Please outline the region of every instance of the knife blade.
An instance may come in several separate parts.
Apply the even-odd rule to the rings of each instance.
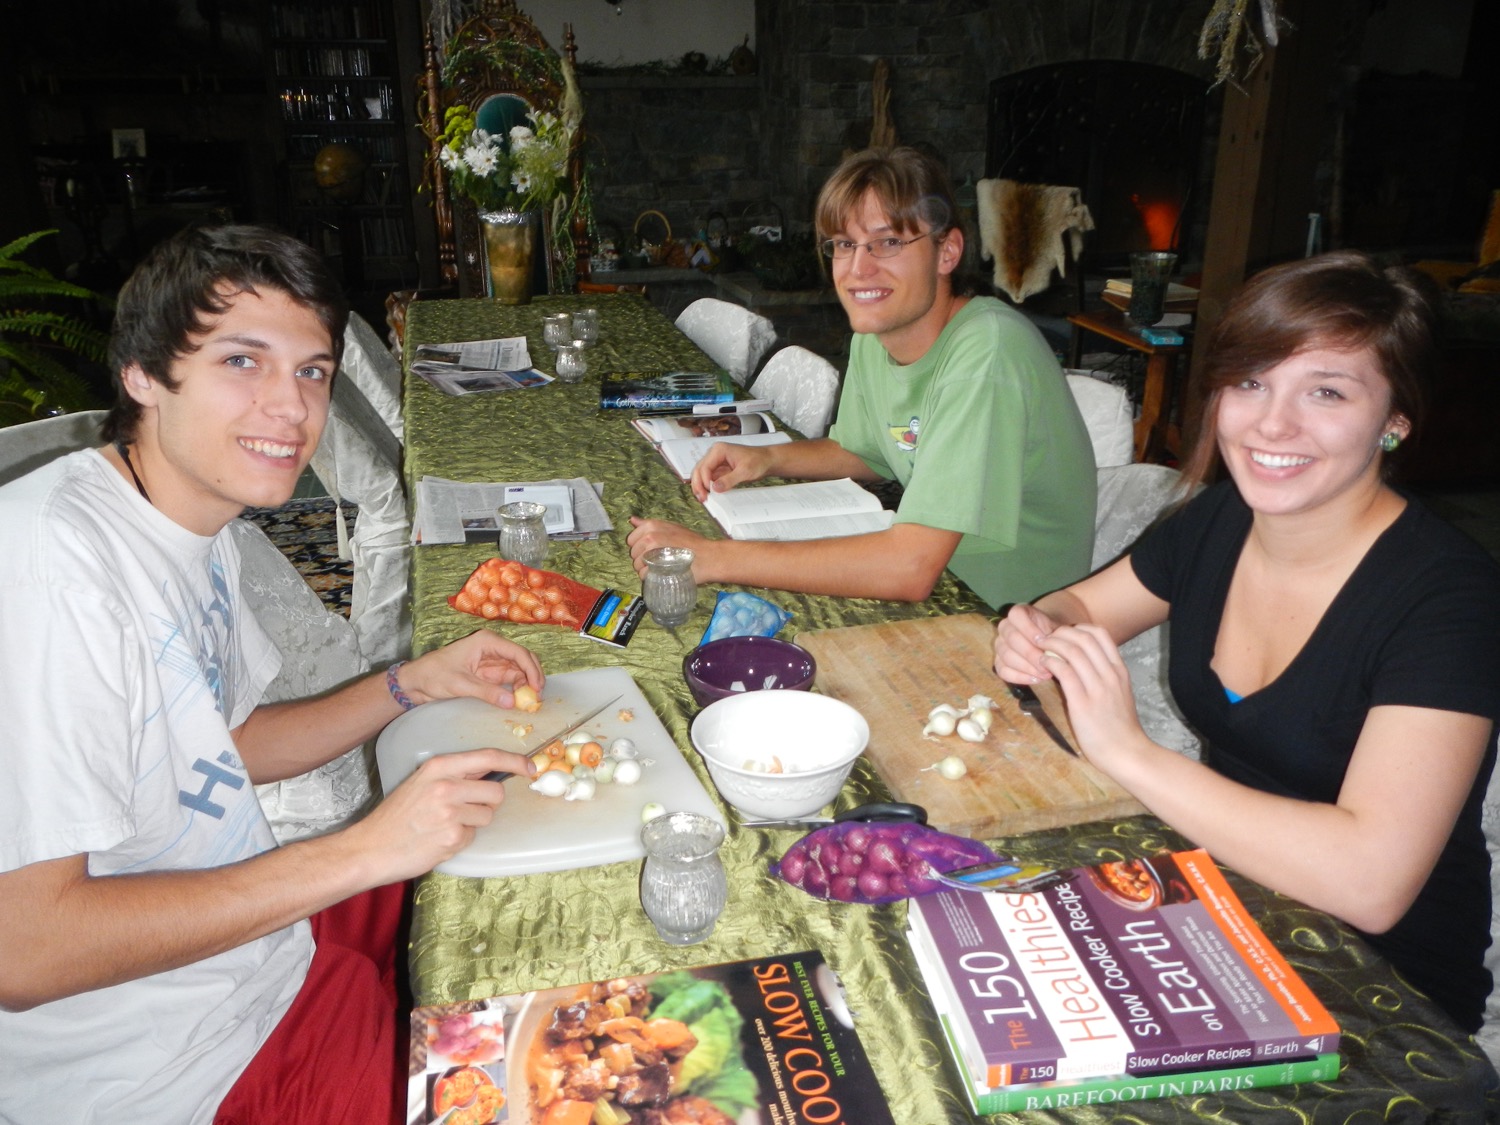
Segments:
[[[1056,745],[1077,758],[1080,754],[1067,740],[1053,721],[1046,713],[1044,706],[1034,690],[1029,685],[1019,684],[1008,684],[1008,690],[1025,714],[1036,720]]]
[[[596,707],[580,718],[538,742],[528,750],[518,752],[528,757],[555,741],[566,737],[577,730],[604,710],[621,699],[622,695],[617,695]],[[482,776],[482,780],[500,782],[515,775],[507,771],[491,771]]]

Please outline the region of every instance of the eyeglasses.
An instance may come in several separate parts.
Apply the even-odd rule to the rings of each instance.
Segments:
[[[929,237],[937,237],[935,233],[930,232],[907,239],[887,237],[860,243],[847,239],[826,239],[819,245],[824,257],[835,259],[845,259],[853,257],[857,249],[863,247],[871,257],[882,259],[898,256],[906,246]]]

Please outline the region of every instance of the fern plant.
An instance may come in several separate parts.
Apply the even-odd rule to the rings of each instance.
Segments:
[[[23,261],[20,257],[33,243],[57,231],[47,229],[23,236],[0,248],[0,426],[11,425],[53,413],[90,409],[101,405],[92,386],[59,356],[66,352],[101,365],[106,361],[108,335],[78,317],[55,309],[56,299],[64,297],[102,303],[103,298],[85,288],[56,277],[47,270]]]

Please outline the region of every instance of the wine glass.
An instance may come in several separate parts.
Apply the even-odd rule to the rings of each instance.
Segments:
[[[544,522],[546,509],[543,504],[526,501],[517,501],[501,506],[498,510],[500,529],[498,539],[499,552],[503,558],[518,561],[529,567],[538,567],[546,557],[549,541]]]
[[[642,869],[641,894],[642,906],[664,942],[676,945],[694,944],[709,937],[727,901],[727,878],[717,851],[724,838],[724,828],[710,817],[690,812],[677,812],[656,817],[642,827],[641,838],[647,855]]]
[[[544,319],[544,329],[543,336],[545,344],[555,352],[558,348],[572,340],[572,319],[569,313],[564,312],[547,315]]]
[[[572,315],[572,326],[574,340],[587,348],[597,343],[599,335],[599,311],[595,308],[589,307],[574,311]]]
[[[647,608],[656,622],[666,628],[674,629],[687,621],[696,605],[698,588],[691,570],[695,555],[691,549],[678,547],[658,547],[643,556],[647,568],[643,580],[643,594]]]
[[[584,352],[585,344],[581,339],[558,346],[555,368],[558,379],[565,383],[575,383],[581,380],[587,372],[588,364]]]

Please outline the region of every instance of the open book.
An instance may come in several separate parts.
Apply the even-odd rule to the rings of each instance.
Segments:
[[[655,447],[680,479],[689,479],[696,464],[717,441],[754,445],[780,444],[793,440],[786,433],[779,431],[769,414],[751,412],[742,414],[694,415],[688,414],[659,417],[638,417],[631,422]]]
[[[703,504],[731,538],[743,540],[806,540],[854,535],[884,530],[891,526],[895,513],[883,508],[878,498],[847,477],[835,480],[803,482],[778,486],[744,488],[710,493]]]

